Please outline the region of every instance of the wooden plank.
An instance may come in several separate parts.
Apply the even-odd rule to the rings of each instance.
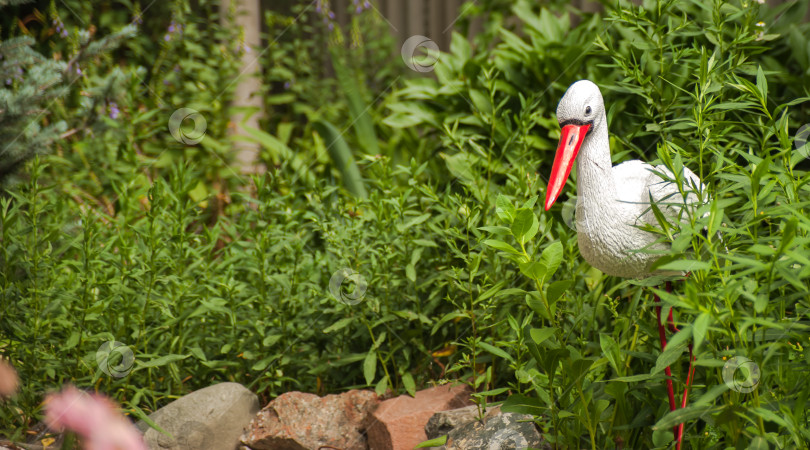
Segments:
[[[427,16],[428,30],[426,36],[436,42],[440,49],[444,51],[448,49],[442,32],[446,26],[443,21],[443,3],[449,0],[428,0]]]

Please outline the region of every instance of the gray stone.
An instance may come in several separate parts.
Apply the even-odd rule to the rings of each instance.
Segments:
[[[244,429],[251,421],[260,408],[257,396],[240,384],[227,382],[214,385],[189,393],[149,415],[150,419],[172,436],[167,436],[152,428],[142,421],[137,424],[139,429],[144,433],[144,439],[150,450],[234,450],[240,445],[239,438]]]
[[[477,405],[472,405],[466,407],[443,411],[436,412],[429,420],[424,429],[428,439],[434,439],[446,435],[456,428],[479,419],[479,409]],[[500,412],[500,406],[490,407],[486,410],[486,417],[490,417]]]
[[[532,421],[533,416],[513,413],[501,413],[486,417],[482,422],[477,420],[458,427],[449,433],[445,449],[450,450],[518,450],[530,448],[535,449],[550,449],[551,447],[545,442]]]

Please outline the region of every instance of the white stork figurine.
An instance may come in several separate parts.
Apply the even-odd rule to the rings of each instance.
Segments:
[[[629,278],[641,278],[651,276],[651,266],[660,255],[642,251],[667,249],[666,244],[656,243],[658,236],[639,228],[646,224],[659,226],[650,205],[651,198],[669,220],[679,221],[684,205],[694,206],[699,201],[694,189],[704,189],[698,176],[685,167],[683,175],[685,199],[675,183],[661,178],[661,172],[671,179],[676,177],[664,166],[653,166],[638,160],[628,161],[613,167],[611,161],[606,115],[601,92],[592,81],[580,80],[571,85],[559,103],[556,113],[562,130],[545,199],[545,210],[549,210],[559,196],[576,159],[578,192],[575,219],[580,252],[587,262],[608,275]],[[661,309],[657,306],[658,322],[662,351],[666,345],[665,331],[661,319]],[[671,411],[676,409],[672,381],[668,378],[667,383]],[[685,407],[691,375],[691,349],[690,345],[690,367],[681,407]],[[683,423],[675,429],[678,450],[681,444]],[[669,329],[676,330],[670,310]],[[671,378],[671,370],[667,367],[665,374]]]

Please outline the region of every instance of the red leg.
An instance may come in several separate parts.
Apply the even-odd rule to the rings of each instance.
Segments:
[[[691,385],[694,369],[693,365],[694,357],[692,351],[692,345],[689,343],[689,365],[686,384],[680,408],[686,408],[688,397],[688,392]],[[685,423],[680,423],[676,428],[675,436],[676,438],[676,450],[681,450],[682,439]],[[668,327],[671,332],[675,333],[679,331],[674,322],[672,309],[670,309],[668,317]],[[663,333],[663,327],[660,323],[660,306],[659,308],[658,314],[659,320],[659,334]],[[671,293],[671,285],[669,281],[666,284],[666,291]],[[668,377],[671,374],[667,373]]]
[[[669,397],[670,409],[673,412],[676,408],[674,394],[674,390],[672,381],[671,376],[671,371],[669,366],[665,368],[665,373],[668,377],[666,383]],[[661,321],[661,307],[657,305],[656,310],[658,319],[659,335],[661,343],[661,350],[664,351],[666,347],[666,342],[665,329],[664,325]],[[658,298],[656,294],[655,298],[658,303],[659,299]]]
[[[694,373],[694,368],[693,364],[694,358],[692,351],[692,346],[690,343],[689,348],[689,365],[687,378],[686,385],[682,399],[681,408],[685,408],[687,404],[689,388],[690,388],[692,380]],[[676,450],[680,450],[681,448],[683,434],[685,423],[680,423],[676,435],[677,444],[676,445]]]

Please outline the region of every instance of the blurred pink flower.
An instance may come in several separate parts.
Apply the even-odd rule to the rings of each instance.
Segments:
[[[14,368],[4,360],[0,360],[0,398],[9,397],[16,392],[19,382],[17,374]]]
[[[89,394],[72,386],[67,386],[61,392],[49,395],[45,402],[46,407],[45,422],[49,427],[59,432],[69,430],[78,434],[83,440],[85,450],[148,450],[140,434],[131,422],[120,413],[116,404],[105,396],[98,394]]]

